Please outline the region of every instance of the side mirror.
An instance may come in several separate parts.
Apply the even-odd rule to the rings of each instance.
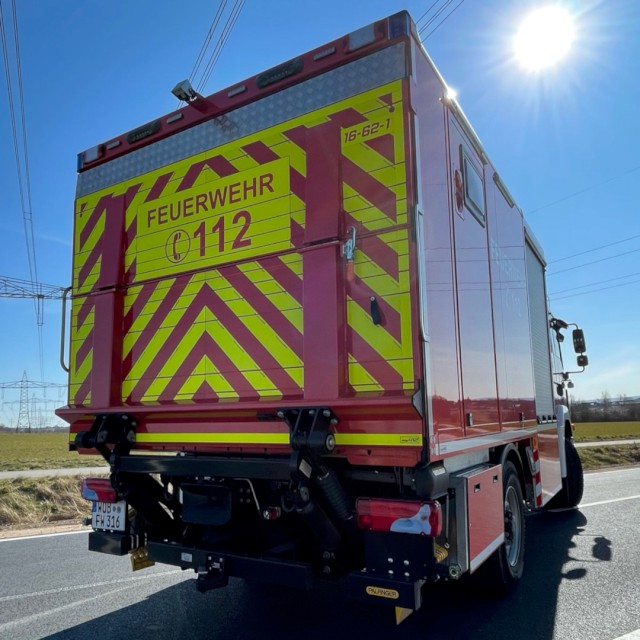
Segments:
[[[586,350],[586,345],[583,331],[580,329],[574,329],[572,333],[573,341],[574,351],[579,354],[583,354]]]
[[[579,355],[577,358],[577,365],[580,367],[585,367],[589,364],[588,357],[585,355]]]

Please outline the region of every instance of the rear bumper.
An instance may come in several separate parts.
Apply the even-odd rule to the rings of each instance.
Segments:
[[[184,570],[192,569],[198,574],[198,578],[211,580],[212,576],[225,584],[229,576],[299,589],[310,590],[314,584],[311,564],[249,556],[212,549],[203,549],[172,542],[149,541],[147,546],[150,560],[160,563],[179,567]],[[135,548],[136,543],[135,536],[123,534],[94,531],[89,534],[89,550],[114,555],[124,555]]]

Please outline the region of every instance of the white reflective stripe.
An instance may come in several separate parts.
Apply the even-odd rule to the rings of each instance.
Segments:
[[[504,542],[504,533],[502,533],[493,541],[470,562],[470,571],[472,572],[476,570],[485,560],[489,558],[492,553]]]

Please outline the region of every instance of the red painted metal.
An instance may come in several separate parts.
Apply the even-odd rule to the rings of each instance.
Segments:
[[[504,519],[502,469],[500,465],[496,465],[487,469],[467,475],[466,479],[468,503],[469,560],[472,564],[475,559],[489,548],[504,532]]]

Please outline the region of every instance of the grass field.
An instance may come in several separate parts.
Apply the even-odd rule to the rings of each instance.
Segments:
[[[81,467],[107,465],[101,456],[88,456],[68,451],[68,441],[69,437],[67,432],[55,433],[33,433],[0,433],[0,471],[28,470],[39,469],[53,469],[69,467]]]
[[[636,421],[630,422],[609,422],[587,423],[575,423],[574,437],[576,441],[590,441],[612,439],[620,439],[633,438],[640,439],[640,422]]]

